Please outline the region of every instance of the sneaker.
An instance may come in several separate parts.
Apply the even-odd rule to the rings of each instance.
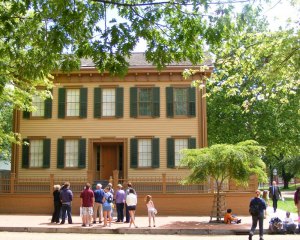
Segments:
[[[240,218],[237,222],[237,224],[241,223],[241,219]]]
[[[93,224],[96,224],[96,221],[93,221]]]
[[[259,240],[264,240],[263,237],[260,237]]]

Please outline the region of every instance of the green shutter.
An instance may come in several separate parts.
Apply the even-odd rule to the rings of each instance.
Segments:
[[[58,118],[65,118],[65,100],[66,90],[65,88],[61,88],[59,89],[58,90]]]
[[[23,139],[22,152],[22,168],[29,168],[29,145],[26,145],[24,144],[25,142],[30,143],[29,139]]]
[[[23,119],[29,119],[30,117],[30,112],[24,110],[23,113]]]
[[[86,139],[79,139],[79,144],[78,161],[78,167],[81,168],[85,168],[86,166]]]
[[[160,157],[159,138],[153,138],[152,141],[152,168],[159,168],[160,166]]]
[[[116,117],[118,118],[122,118],[123,116],[123,110],[124,94],[124,89],[119,87],[117,88],[116,89]]]
[[[52,118],[52,98],[48,98],[46,99],[45,100],[44,104],[45,108],[45,118]]]
[[[137,88],[135,87],[131,87],[130,90],[130,117],[134,118],[137,117]]]
[[[166,101],[167,107],[166,105],[167,111],[167,117],[171,117],[171,119],[174,115],[174,111],[173,94],[173,87],[167,87],[166,90]]]
[[[102,92],[101,88],[95,88],[94,91],[94,118],[101,118],[101,109],[102,105],[101,100],[102,96]]]
[[[174,168],[175,166],[175,142],[173,138],[167,138],[167,167],[170,168]]]
[[[189,114],[187,115],[195,117],[196,115],[196,91],[195,87],[190,87],[189,90],[189,110],[188,108]]]
[[[188,148],[191,149],[195,149],[196,147],[196,138],[189,138],[188,141]]]
[[[58,139],[57,146],[57,168],[64,168],[64,159],[65,161],[64,157],[65,147],[65,143],[64,139]]]
[[[158,87],[154,87],[153,90],[153,117],[159,117],[160,115],[160,88]]]
[[[132,138],[131,140],[130,138],[130,167],[133,168],[137,168],[138,166],[138,140],[136,138]]]
[[[87,88],[81,88],[80,91],[80,118],[86,118],[87,116]]]
[[[51,144],[51,140],[49,139],[44,139],[43,142],[43,168],[50,168],[50,158]]]

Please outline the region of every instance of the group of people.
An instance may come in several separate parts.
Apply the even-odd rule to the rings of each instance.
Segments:
[[[100,225],[103,221],[104,227],[111,226],[114,208],[117,213],[117,218],[116,222],[121,223],[129,223],[129,227],[138,227],[135,222],[135,214],[137,203],[137,194],[129,181],[126,190],[123,190],[123,186],[120,184],[116,185],[118,190],[114,191],[111,182],[103,189],[100,183],[96,184],[96,189],[93,191],[90,184],[87,182],[84,188],[80,195],[81,202],[80,207],[80,214],[82,218],[82,227],[89,227],[97,223],[97,219],[98,217]],[[68,223],[72,225],[71,205],[72,207],[73,194],[70,188],[70,182],[65,182],[62,186],[58,185],[54,186],[53,196],[54,204],[54,211],[52,216],[51,223],[57,223],[64,224],[66,219],[66,213],[67,215]],[[151,221],[155,228],[155,214],[157,213],[151,195],[147,195],[145,199],[148,213],[149,223],[149,227],[151,227]],[[125,215],[123,214],[125,209]]]
[[[276,181],[272,181],[272,186],[269,187],[269,191],[264,190],[261,198],[261,191],[256,189],[255,198],[251,199],[249,207],[249,211],[252,216],[252,224],[251,229],[249,233],[249,240],[252,240],[258,222],[259,226],[259,232],[260,240],[263,240],[263,222],[267,215],[267,207],[269,204],[269,197],[273,202],[273,210],[275,214],[277,210],[277,203],[279,199],[283,199],[279,188],[277,185]],[[296,219],[291,219],[290,212],[286,211],[286,216],[282,223],[283,231],[287,232],[290,230],[295,231],[297,226],[296,227],[295,221]],[[294,195],[294,202],[297,208],[298,213],[298,217],[297,221],[299,230],[300,232],[300,187],[298,187]]]

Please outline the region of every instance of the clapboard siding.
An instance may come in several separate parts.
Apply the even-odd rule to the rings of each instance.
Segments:
[[[160,139],[160,167],[156,169],[130,169],[129,165],[131,161],[127,160],[128,177],[149,176],[160,176],[163,172],[170,176],[185,176],[189,171],[185,169],[171,169],[167,168],[167,149],[166,145],[167,139],[174,135],[179,136],[190,136],[196,139],[197,147],[199,143],[199,121],[198,106],[196,106],[197,113],[196,117],[188,118],[166,118],[166,87],[185,84],[186,86],[190,86],[190,81],[183,81],[181,76],[178,73],[174,78],[159,81],[147,81],[143,82],[114,80],[113,85],[124,88],[124,113],[122,118],[111,119],[99,118],[94,118],[94,88],[113,84],[109,80],[101,82],[94,81],[90,82],[86,79],[80,82],[72,81],[64,83],[63,79],[60,79],[63,83],[56,85],[53,90],[52,119],[30,120],[21,118],[20,123],[20,131],[23,138],[30,136],[44,136],[51,139],[51,161],[49,169],[22,169],[20,160],[18,165],[19,167],[18,173],[19,177],[42,177],[51,173],[61,177],[75,176],[82,177],[86,177],[87,173],[87,169],[70,170],[58,169],[56,163],[57,139],[66,136],[80,136],[87,139],[87,144],[86,155],[88,159],[88,139],[93,138],[109,137],[124,138],[128,139],[138,136],[153,136]],[[141,119],[130,118],[130,87],[142,85],[160,87],[160,118]],[[76,85],[87,88],[88,95],[87,118],[81,119],[58,119],[58,88]],[[130,146],[127,147],[127,156],[130,157]],[[199,103],[199,94],[196,94],[196,102]],[[19,151],[19,159],[21,159],[21,151]],[[88,161],[86,166],[88,168]]]

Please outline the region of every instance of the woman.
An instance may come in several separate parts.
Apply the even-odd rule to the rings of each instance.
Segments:
[[[294,201],[296,208],[297,206],[298,217],[298,221],[300,221],[300,191],[300,187],[298,187],[295,192],[294,195]],[[300,226],[300,222],[299,223],[299,228]]]
[[[51,223],[59,223],[60,212],[61,208],[60,193],[60,185],[54,185],[53,197],[54,203],[54,211],[52,217]]]
[[[137,202],[137,197],[136,197],[134,189],[129,189],[129,193],[126,198],[126,202],[129,212],[130,218],[130,222],[129,227],[131,227],[132,223],[136,229],[137,227],[135,223],[135,213]]]
[[[110,187],[106,187],[104,190],[104,196],[102,201],[103,203],[103,211],[104,223],[104,227],[108,226],[107,225],[107,218],[109,221],[109,228],[111,225],[111,220],[112,222],[111,213],[112,208],[111,204],[113,200],[113,196],[110,191]]]

